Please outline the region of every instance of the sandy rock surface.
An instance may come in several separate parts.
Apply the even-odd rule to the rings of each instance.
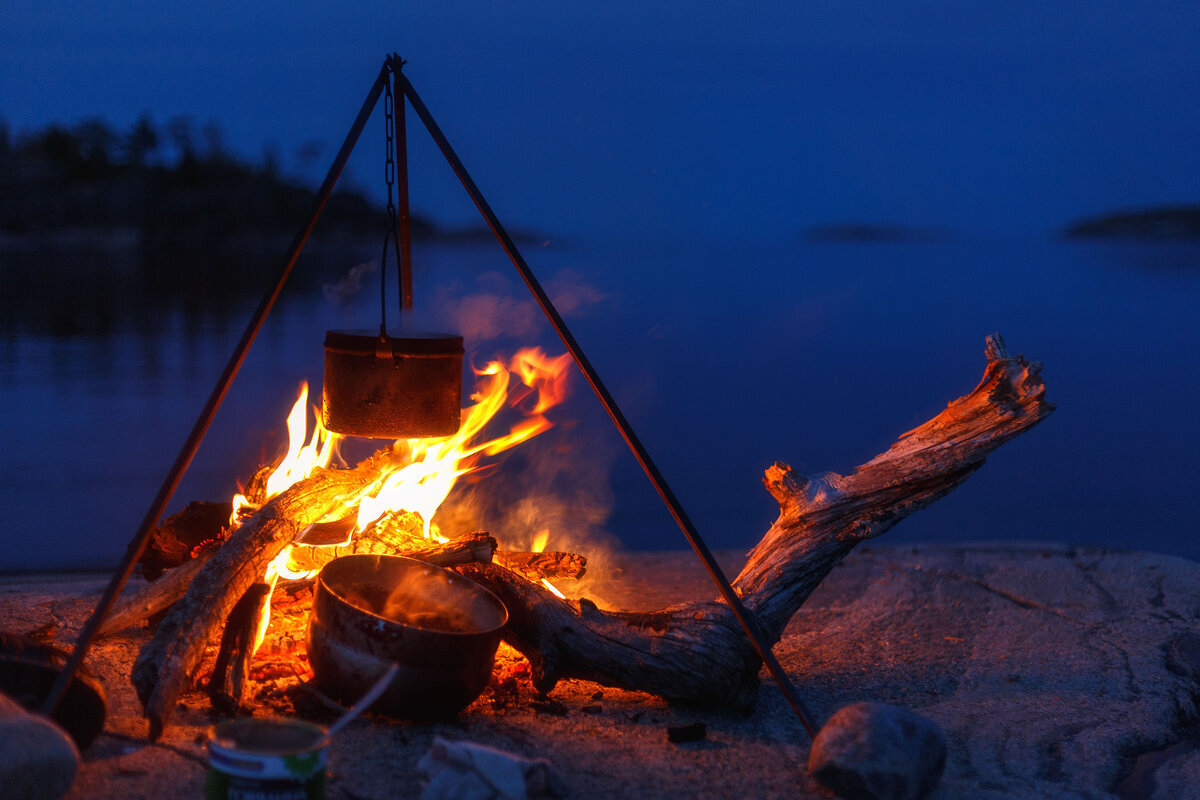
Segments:
[[[1200,694],[1200,564],[1166,556],[1039,544],[994,546],[862,547],[836,569],[795,618],[776,651],[820,725],[843,705],[864,700],[904,705],[936,722],[947,735],[949,754],[944,776],[932,798],[1200,798],[1200,758],[1197,704]],[[569,680],[541,699],[521,676],[521,659],[502,650],[495,685],[454,721],[429,725],[367,717],[352,724],[331,747],[328,797],[361,800],[419,796],[416,764],[436,737],[472,740],[534,758],[547,758],[560,770],[575,797],[830,797],[804,773],[810,743],[769,679],[764,679],[756,713],[746,716],[672,708],[652,696]],[[206,729],[217,719],[200,693],[189,695],[162,741],[150,746],[127,675],[145,631],[113,637],[96,648],[88,662],[107,687],[110,707],[105,733],[89,749],[69,798],[143,798],[203,796]],[[103,584],[102,577],[7,578],[0,583],[0,628],[21,633],[39,629],[68,642]],[[606,600],[644,608],[715,595],[691,553],[619,555]],[[668,726],[706,722],[707,738],[686,745],[668,742]],[[317,722],[329,723],[334,714],[314,703],[302,709]]]

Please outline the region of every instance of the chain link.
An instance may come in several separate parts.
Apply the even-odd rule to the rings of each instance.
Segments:
[[[394,95],[390,85],[384,93],[385,147],[385,181],[387,192],[387,206],[388,228],[389,232],[396,229],[396,208],[393,201],[393,193],[396,175],[396,166],[394,158],[395,144]]]
[[[385,135],[385,162],[384,175],[387,193],[386,220],[386,229],[380,263],[380,279],[381,307],[380,338],[386,340],[386,288],[387,254],[389,243],[396,243],[396,257],[399,261],[400,255],[397,240],[397,213],[393,198],[393,193],[396,175],[396,166],[394,157],[395,133],[394,108],[394,95],[390,81],[383,91]]]

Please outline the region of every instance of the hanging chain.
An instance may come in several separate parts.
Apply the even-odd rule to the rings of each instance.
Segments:
[[[380,332],[381,338],[386,338],[386,265],[389,240],[395,245],[397,264],[400,259],[398,236],[397,212],[393,197],[396,175],[396,166],[394,158],[394,140],[395,134],[394,105],[395,99],[390,79],[383,93],[385,134],[385,164],[384,173],[387,200],[386,211],[386,230],[380,263],[381,283],[381,319]]]

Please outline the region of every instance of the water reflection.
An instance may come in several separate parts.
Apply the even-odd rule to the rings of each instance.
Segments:
[[[1046,539],[1143,548],[1199,557],[1200,502],[1194,496],[1192,458],[1199,445],[1196,308],[1200,290],[1200,247],[1180,245],[1102,245],[1041,240],[862,244],[786,242],[728,247],[590,248],[526,253],[543,279],[566,275],[593,294],[570,318],[576,333],[712,547],[744,547],[757,540],[775,513],[759,482],[762,469],[778,458],[803,471],[849,470],[974,386],[983,367],[983,335],[1000,329],[1013,348],[1045,362],[1048,397],[1060,407],[1041,427],[1002,449],[965,486],[888,534],[888,540]],[[124,252],[60,257],[5,253],[0,274],[0,400],[9,416],[0,477],[12,497],[0,570],[106,564],[119,557],[278,263],[179,259],[163,262]],[[329,327],[369,327],[377,317],[377,279],[367,266],[376,248],[329,248],[306,259],[260,336],[173,504],[224,497],[280,444],[281,422],[302,379],[320,386],[323,333]],[[544,324],[511,335],[512,320],[526,320],[528,298],[495,247],[425,245],[417,256],[417,302],[435,328],[451,319],[485,332],[484,313],[508,313],[496,339],[468,341],[468,365],[523,344],[562,350]],[[568,411],[586,442],[579,459],[603,452],[612,463],[589,460],[580,481],[611,480],[614,498],[608,528],[631,548],[677,548],[684,542],[580,382]],[[335,303],[320,289],[359,268],[361,291]],[[511,468],[531,469],[518,457]]]

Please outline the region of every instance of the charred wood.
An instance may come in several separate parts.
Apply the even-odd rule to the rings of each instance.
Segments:
[[[179,512],[168,517],[152,530],[150,541],[139,563],[142,574],[149,581],[155,581],[165,570],[185,564],[194,557],[220,544],[229,526],[232,510],[231,502],[219,503],[195,500]],[[243,495],[251,512],[258,509],[266,497],[266,483],[275,465],[259,466],[244,488]]]
[[[142,575],[148,580],[154,581],[166,571],[184,564],[191,560],[194,552],[205,542],[219,543],[230,518],[232,506],[230,502],[220,503],[197,501],[188,504],[182,511],[168,517],[159,525],[152,529],[151,538],[140,561]]]
[[[251,662],[266,607],[271,595],[271,587],[265,583],[254,583],[234,606],[225,625],[219,650],[208,685],[208,692],[214,708],[226,714],[239,714],[245,706],[245,697]]]
[[[494,554],[493,562],[523,576],[533,582],[545,578],[560,578],[579,579],[586,574],[587,560],[585,556],[567,552],[526,552],[498,551]]]

